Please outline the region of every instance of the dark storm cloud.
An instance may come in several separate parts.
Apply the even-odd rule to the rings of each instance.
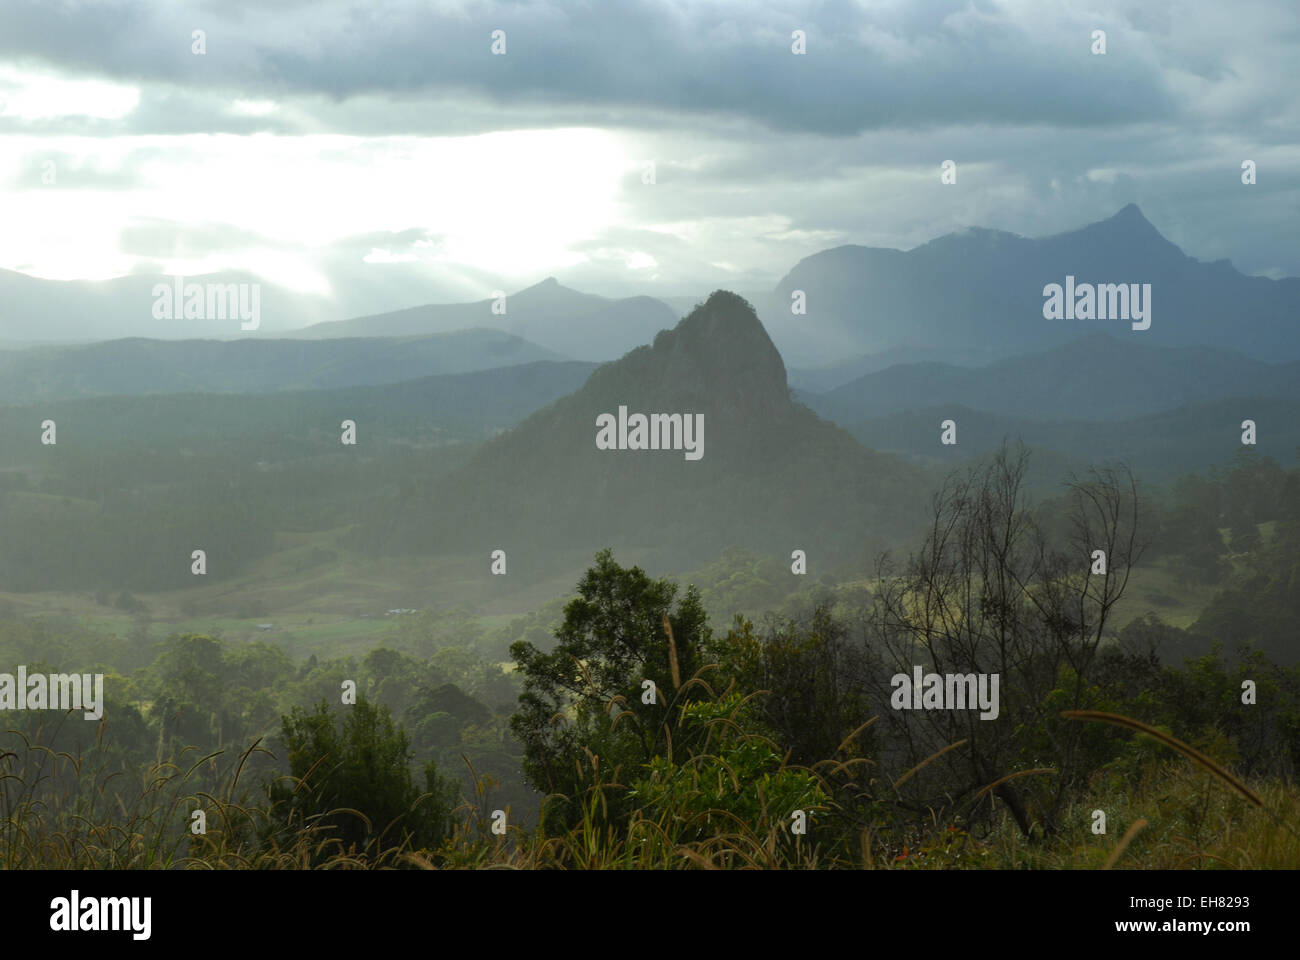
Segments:
[[[744,118],[773,129],[848,135],[879,127],[978,123],[1095,126],[1171,117],[1180,109],[1150,48],[1120,19],[1098,22],[1046,8],[1034,26],[984,4],[936,0],[868,11],[847,2],[798,5],[789,13],[745,3],[678,5],[642,0],[577,5],[553,3],[417,4],[51,4],[43,0],[19,0],[8,5],[0,58],[38,57],[61,68],[145,84],[152,82],[259,97],[290,98],[320,95],[339,101],[368,94],[401,100],[467,95],[510,109],[524,104],[566,114],[578,108],[596,110],[609,121],[623,111],[665,110],[685,114]],[[1112,50],[1104,59],[1088,52],[1093,27],[1108,28]],[[490,55],[492,30],[506,31],[507,55]],[[791,34],[797,29],[807,32],[807,55],[791,54]],[[191,53],[191,32],[206,30],[206,55]],[[1207,56],[1202,72],[1223,71]]]
[[[801,256],[842,242],[907,248],[971,224],[1040,237],[1104,218],[1131,201],[1188,253],[1208,260],[1226,256],[1248,273],[1300,274],[1293,224],[1300,195],[1294,68],[1300,21],[1290,4],[1092,0],[1088,4],[930,0],[862,5],[840,2],[806,4],[619,2],[604,3],[264,2],[62,4],[16,0],[6,5],[0,62],[136,85],[140,104],[119,121],[76,116],[0,119],[0,132],[42,136],[269,132],[277,135],[444,136],[575,126],[617,131],[633,161],[656,161],[656,185],[643,185],[636,165],[623,172],[618,221],[577,248],[591,259],[567,278],[609,291],[625,283],[729,281],[767,287]],[[397,255],[410,248],[392,237],[353,237],[330,243],[329,273],[377,276],[424,291],[418,269],[398,263],[364,263],[372,247]],[[469,289],[473,273],[460,267],[437,280],[438,290]],[[1259,162],[1259,188],[1243,188],[1238,171],[1247,157]],[[948,158],[959,164],[957,186],[940,186],[937,166]],[[791,55],[790,32],[807,30],[808,55]],[[1090,54],[1092,29],[1107,30],[1107,55]],[[507,31],[507,55],[491,56],[491,30]],[[98,175],[126,177],[147,158],[134,152],[120,170]],[[207,55],[190,53],[194,29],[207,30]],[[267,112],[235,101],[270,101]],[[650,255],[659,267],[635,269]]]

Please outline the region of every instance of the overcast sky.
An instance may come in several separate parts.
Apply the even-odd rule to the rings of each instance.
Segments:
[[[1207,261],[1227,257],[1244,273],[1300,276],[1299,5],[1292,1],[962,2],[679,3],[626,0],[527,3],[227,0],[199,3],[0,1],[0,267],[57,279],[246,268],[279,283],[385,309],[437,300],[475,299],[556,275],[564,284],[607,295],[767,290],[802,257],[845,242],[906,248],[971,224],[1038,237],[1106,218],[1131,201],[1183,251]],[[940,163],[957,162],[957,185],[940,184]],[[1241,184],[1241,162],[1256,161],[1258,184]],[[1105,30],[1106,54],[1093,55],[1093,30]],[[805,31],[806,55],[791,52],[793,31]],[[505,31],[505,55],[492,54],[494,30]],[[206,53],[195,54],[194,31],[203,30]]]

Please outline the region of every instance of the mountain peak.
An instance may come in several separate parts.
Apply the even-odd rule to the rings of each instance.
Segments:
[[[639,348],[600,369],[592,379],[600,394],[614,385],[658,403],[686,404],[688,409],[706,410],[724,418],[756,418],[780,416],[790,412],[790,400],[784,363],[751,305],[743,297],[726,290],[716,290],[673,328],[660,331],[651,346]]]
[[[464,465],[440,478],[433,498],[440,510],[423,529],[401,534],[413,543],[470,546],[487,542],[528,542],[586,550],[611,543],[634,544],[659,556],[680,556],[683,568],[699,567],[724,543],[756,550],[775,550],[803,536],[828,555],[847,557],[861,549],[864,531],[877,538],[888,525],[914,524],[911,495],[921,487],[918,470],[867,450],[838,428],[791,401],[784,364],[750,303],[735,293],[718,289],[676,324],[618,360],[600,365],[578,391],[537,412],[513,429],[483,444]]]
[[[669,331],[661,331],[651,349],[668,363],[669,368],[688,359],[720,380],[746,379],[756,384],[779,387],[783,398],[786,390],[786,372],[783,361],[751,304],[742,297],[730,291],[718,289]]]
[[[1152,226],[1142,213],[1139,207],[1134,203],[1131,202],[1127,204],[1111,217],[1110,221],[1121,224],[1141,225]]]
[[[717,343],[725,338],[727,346],[735,348],[737,339],[775,350],[752,305],[742,297],[730,291],[718,289],[680,321],[672,331],[661,331],[660,338],[670,335],[692,341],[694,346],[705,347],[712,342]]]
[[[593,295],[579,292],[561,284],[553,275],[519,291],[514,295],[529,294],[545,294],[553,296],[557,294],[567,294],[599,300],[605,298],[598,298]]]
[[[1108,229],[1130,236],[1145,238],[1164,238],[1157,228],[1146,218],[1138,206],[1134,203],[1129,203],[1109,218],[1093,226],[1103,226]]]
[[[1144,250],[1149,257],[1155,250],[1169,261],[1181,261],[1184,257],[1180,249],[1167,239],[1145,216],[1135,203],[1128,203],[1113,215],[1076,230],[1045,239],[1049,242],[1096,244],[1102,250],[1111,253],[1123,252],[1127,256],[1136,256],[1139,250]]]

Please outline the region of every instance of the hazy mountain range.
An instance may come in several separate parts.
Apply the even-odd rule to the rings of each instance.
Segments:
[[[1130,205],[1106,221],[1037,241],[985,229],[949,235],[907,252],[843,246],[805,259],[759,304],[719,290],[678,323],[686,299],[604,298],[572,290],[551,279],[496,301],[434,305],[351,319],[214,339],[128,338],[0,351],[0,404],[17,405],[0,418],[17,451],[5,463],[24,466],[31,431],[47,414],[59,420],[61,443],[76,435],[112,447],[134,429],[157,451],[185,439],[259,437],[258,459],[271,456],[276,436],[294,437],[299,450],[334,450],[341,418],[364,421],[363,435],[421,447],[478,441],[512,425],[441,482],[433,511],[423,490],[372,520],[362,539],[416,552],[438,545],[479,550],[479,540],[580,541],[583,548],[621,539],[685,550],[721,542],[773,547],[809,529],[830,552],[857,550],[853,532],[901,530],[921,480],[917,465],[979,455],[1009,437],[1052,451],[1057,465],[1123,458],[1161,475],[1232,459],[1243,419],[1257,420],[1260,451],[1288,462],[1300,435],[1291,425],[1300,395],[1300,338],[1295,329],[1300,281],[1244,277],[1224,261],[1206,265],[1182,254]],[[0,272],[0,289],[20,291],[0,307],[0,334],[20,340],[115,334],[128,299],[148,318],[150,277],[65,285]],[[1123,321],[1044,320],[1042,287],[1069,275],[1081,282],[1151,283],[1151,328],[1137,333]],[[705,416],[704,455],[696,462],[669,451],[601,451],[595,443],[597,416],[631,412]],[[958,445],[939,446],[939,422],[958,420]],[[790,314],[789,290],[807,294],[808,314]],[[790,354],[809,365],[790,373]]]
[[[747,295],[789,367],[812,368],[795,378],[802,389],[829,389],[893,363],[925,361],[973,364],[1062,345],[1091,332],[1103,332],[1139,345],[1213,345],[1267,361],[1300,361],[1300,278],[1277,280],[1243,275],[1224,259],[1207,264],[1181,252],[1131,204],[1108,219],[1056,236],[1032,239],[978,227],[943,236],[908,251],[848,245],[819,252],[798,262],[772,291]],[[505,297],[504,312],[493,312],[494,300],[428,305],[349,319],[339,318],[328,300],[261,283],[261,325],[254,333],[230,319],[155,319],[153,288],[168,276],[131,276],[103,282],[43,280],[0,270],[0,343],[103,340],[129,337],[246,339],[422,336],[464,329],[498,329],[571,359],[611,361],[674,323],[705,296],[607,298],[572,290],[551,278]],[[1043,287],[1063,283],[1069,275],[1079,283],[1151,284],[1151,328],[1136,332],[1123,320],[1045,320]],[[222,274],[187,279],[202,283],[252,283],[250,275]],[[806,315],[791,313],[793,292],[806,296]]]
[[[1195,403],[1263,395],[1300,398],[1300,363],[1271,364],[1250,358],[1236,351],[1199,346],[1167,347],[1094,333],[1063,346],[970,368],[943,363],[906,363],[868,374],[822,394],[802,393],[803,400],[820,414],[841,423],[945,404],[959,404],[989,413],[1038,420],[1101,420],[1124,419]]]
[[[0,406],[0,469],[25,465],[39,448],[36,429],[45,417],[57,422],[59,445],[49,450],[57,456],[81,451],[142,450],[165,452],[180,448],[245,450],[247,462],[260,458],[289,459],[304,453],[339,452],[339,427],[343,419],[356,421],[364,450],[371,450],[376,439],[414,445],[476,442],[527,417],[532,412],[582,387],[596,365],[575,361],[540,361],[467,373],[437,375],[391,383],[320,390],[252,391],[245,393],[176,392],[164,395],[120,395],[94,398],[48,399],[35,406]]]
[[[100,281],[42,279],[7,270],[0,270],[0,342],[84,342],[135,337],[166,339],[219,338],[232,339],[251,336],[241,331],[239,319],[159,319],[154,316],[155,286],[173,286],[174,278],[161,275],[135,275]],[[260,327],[256,336],[280,333],[331,317],[334,309],[324,297],[296,293],[245,273],[231,272],[186,278],[186,282],[221,284],[259,284]]]
[[[1289,466],[1294,463],[1300,446],[1300,424],[1295,397],[1254,396],[1181,407],[1119,421],[1080,420],[1052,422],[987,413],[956,404],[909,411],[847,423],[844,427],[861,442],[875,450],[903,454],[921,463],[949,463],[994,451],[1004,440],[1022,442],[1039,450],[1038,461],[1051,460],[1052,470],[1036,478],[1056,483],[1066,467],[1079,471],[1106,461],[1127,463],[1146,481],[1164,482],[1183,474],[1229,464],[1239,452],[1249,451]],[[957,444],[948,447],[940,444],[941,422],[951,419],[957,424]],[[1248,447],[1241,443],[1242,422],[1248,418],[1256,423],[1256,444]]]
[[[1272,279],[1242,275],[1226,259],[1204,264],[1166,240],[1132,203],[1107,220],[1055,236],[1031,239],[1004,232],[977,228],[940,237],[907,252],[850,245],[827,250],[802,260],[781,280],[768,303],[758,305],[775,343],[791,365],[825,364],[840,358],[903,347],[937,351],[947,361],[990,360],[1069,342],[1088,332],[1101,331],[1137,344],[1185,345],[1196,344],[1234,349],[1260,360],[1300,360],[1300,278]],[[1137,332],[1124,320],[1045,320],[1043,287],[1063,283],[1069,275],[1079,283],[1152,284],[1151,328]],[[807,315],[791,315],[792,292],[805,292]]]
[[[316,324],[297,332],[302,337],[346,337],[407,336],[485,327],[500,329],[574,359],[609,361],[652,339],[659,330],[673,326],[678,317],[665,303],[645,296],[614,300],[576,291],[560,285],[553,277],[502,299],[497,313],[493,313],[496,301],[488,299],[471,303],[424,306],[337,322]]]
[[[541,361],[565,360],[563,356],[498,330],[482,329],[419,336],[356,338],[310,341],[280,339],[184,340],[125,339],[75,346],[46,346],[0,352],[0,403],[21,403],[96,395],[189,393],[193,392],[262,393],[390,383],[438,374],[463,373]]]

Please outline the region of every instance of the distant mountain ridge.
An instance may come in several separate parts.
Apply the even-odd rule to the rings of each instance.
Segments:
[[[263,393],[392,383],[440,374],[455,374],[543,361],[559,362],[567,358],[499,330],[481,329],[413,337],[391,338],[354,338],[314,341],[280,339],[200,340],[153,340],[136,338],[73,346],[40,347],[0,352],[0,403],[19,404],[76,397],[204,392],[229,393]]]
[[[993,452],[1003,440],[1023,442],[1044,452],[1038,459],[1070,464],[1077,472],[1107,462],[1125,462],[1146,482],[1166,482],[1191,471],[1203,471],[1214,465],[1229,464],[1242,450],[1269,457],[1284,465],[1292,464],[1300,444],[1300,422],[1295,417],[1296,401],[1290,398],[1244,397],[1186,406],[1118,421],[1085,420],[1054,422],[975,411],[957,404],[913,410],[863,420],[845,426],[859,441],[877,450],[905,455],[920,463],[944,465]],[[1247,419],[1255,420],[1257,441],[1253,447],[1241,444],[1241,422]],[[956,445],[940,444],[941,422],[950,419],[956,423]]]
[[[101,281],[41,279],[10,270],[0,270],[0,340],[22,342],[87,342],[138,337],[164,339],[220,338],[235,339],[248,336],[237,316],[192,318],[159,318],[154,316],[155,289],[159,284],[172,289],[175,278],[162,275],[132,275]],[[330,317],[336,309],[323,295],[298,293],[249,273],[233,271],[187,277],[184,282],[202,285],[258,285],[258,336],[280,333]]]
[[[1226,259],[1208,263],[1191,258],[1162,236],[1133,203],[1106,220],[1054,236],[1032,239],[1001,231],[975,228],[939,237],[908,251],[847,245],[820,252],[801,261],[776,285],[761,314],[787,361],[803,367],[903,347],[949,351],[949,362],[959,357],[981,362],[1064,344],[1090,332],[1103,332],[1136,344],[1201,345],[1238,350],[1257,360],[1300,360],[1300,278],[1272,279],[1242,275]],[[1048,320],[1043,317],[1044,286],[1064,283],[1068,275],[1080,283],[1151,283],[1153,319],[1149,330],[1133,331],[1128,322],[1116,320]],[[806,315],[791,315],[792,295],[799,290],[806,296]]]
[[[802,389],[827,390],[882,367],[885,359],[972,365],[1063,345],[1095,331],[1137,344],[1231,348],[1259,361],[1300,361],[1300,278],[1270,279],[1243,275],[1226,260],[1203,262],[1185,254],[1159,232],[1133,203],[1107,219],[1050,237],[1030,238],[977,226],[938,237],[907,251],[851,245],[823,250],[801,260],[772,289],[753,300],[771,339],[797,374],[791,381]],[[600,362],[614,359],[673,325],[696,299],[682,296],[608,298],[573,290],[550,278],[505,297],[505,313],[493,312],[494,300],[433,304],[340,319],[344,305],[374,301],[366,281],[335,302],[325,295],[300,293],[236,272],[186,278],[202,284],[259,283],[262,321],[257,333],[242,331],[238,319],[157,319],[152,314],[154,286],[172,277],[136,275],[99,282],[44,280],[0,269],[0,342],[81,342],[140,337],[155,339],[235,339],[423,336],[463,329],[497,328],[567,357]],[[1122,320],[1050,320],[1043,317],[1043,288],[1073,276],[1079,284],[1151,284],[1153,321],[1149,330],[1134,331]],[[806,297],[806,314],[791,313],[793,293]],[[395,295],[376,280],[385,302]],[[856,370],[827,370],[857,363]]]
[[[0,406],[0,469],[31,467],[42,448],[30,440],[44,416],[55,420],[59,429],[57,455],[83,456],[88,453],[154,450],[173,457],[178,448],[239,451],[241,463],[258,459],[283,460],[348,451],[338,443],[343,418],[357,422],[362,452],[386,442],[409,446],[477,443],[582,386],[596,365],[574,361],[541,361],[474,372],[430,376],[394,383],[256,394],[182,393],[163,395],[121,395],[44,401],[37,406]]]
[[[787,368],[790,386],[802,392],[826,393],[867,375],[898,365],[936,362],[959,366],[978,365],[979,358],[956,356],[951,351],[933,348],[896,347],[876,353],[854,356],[827,364]]]
[[[1169,347],[1094,332],[1067,345],[971,368],[931,362],[898,365],[874,372],[820,395],[806,394],[803,399],[818,413],[841,424],[944,404],[958,404],[988,413],[1039,420],[1122,420],[1192,404],[1245,396],[1289,396],[1300,400],[1300,363],[1271,364],[1249,358],[1236,351],[1199,346]]]
[[[658,299],[642,296],[614,300],[573,290],[549,278],[503,299],[504,313],[494,312],[495,301],[491,298],[469,303],[428,305],[348,320],[316,324],[297,331],[293,336],[314,338],[348,336],[404,336],[487,326],[498,328],[577,360],[602,361],[614,358],[652,339],[659,330],[672,326],[678,320],[672,309]]]

